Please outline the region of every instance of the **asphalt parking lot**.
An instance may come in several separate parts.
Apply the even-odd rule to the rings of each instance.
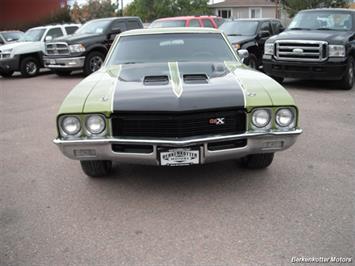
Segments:
[[[295,98],[301,113],[301,125],[304,131],[295,145],[285,152],[276,154],[273,164],[266,170],[253,171],[240,168],[235,161],[230,161],[194,167],[166,168],[131,165],[116,165],[112,176],[105,179],[90,179],[84,175],[78,162],[66,159],[51,141],[56,136],[55,117],[60,104],[69,90],[83,78],[79,75],[65,78],[46,73],[35,78],[27,79],[16,76],[10,79],[0,79],[0,149],[1,176],[0,191],[0,265],[243,265],[283,265],[291,263],[292,257],[353,257],[354,262],[355,224],[355,137],[355,89],[348,91],[338,90],[336,83],[320,82],[286,81],[285,86]]]

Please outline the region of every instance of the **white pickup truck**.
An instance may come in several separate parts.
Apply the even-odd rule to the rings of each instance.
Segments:
[[[16,71],[20,71],[23,76],[28,77],[32,77],[37,75],[40,69],[44,67],[42,58],[45,48],[45,41],[50,41],[60,37],[72,34],[81,26],[77,24],[65,24],[63,25],[51,25],[32,28],[26,31],[19,41],[1,46],[0,49],[0,76],[9,77]]]

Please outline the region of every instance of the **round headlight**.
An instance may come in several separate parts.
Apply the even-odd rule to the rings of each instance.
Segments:
[[[71,116],[67,116],[69,117],[66,117],[62,120],[61,127],[64,132],[69,135],[75,135],[79,132],[81,128],[80,121],[77,117]]]
[[[289,109],[283,108],[284,109],[279,109],[276,114],[276,123],[281,127],[286,127],[288,126],[293,122],[294,118],[293,112]]]
[[[103,117],[99,115],[92,115],[88,117],[86,121],[86,127],[88,131],[92,134],[99,134],[103,132],[105,128],[105,121]]]
[[[252,122],[254,125],[255,126],[259,128],[262,128],[268,125],[271,119],[270,113],[268,110],[262,109],[258,109],[254,111],[252,117]]]

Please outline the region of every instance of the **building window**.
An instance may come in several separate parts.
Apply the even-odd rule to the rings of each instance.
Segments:
[[[229,9],[222,9],[218,10],[218,16],[224,18],[230,18],[231,16],[231,10]]]
[[[249,18],[261,18],[262,16],[262,9],[260,8],[249,8]]]

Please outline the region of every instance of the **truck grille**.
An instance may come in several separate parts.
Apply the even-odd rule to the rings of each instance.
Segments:
[[[60,42],[56,43],[47,43],[46,46],[46,54],[49,55],[68,55],[70,54],[69,50],[68,45],[69,44]]]
[[[327,43],[322,41],[295,40],[281,40],[276,42],[276,47],[275,56],[277,60],[298,61],[323,61],[327,59]]]
[[[233,110],[231,111],[215,111],[187,113],[150,114],[132,114],[128,113],[124,114],[113,114],[111,119],[113,136],[118,137],[139,137],[162,138],[179,138],[200,136],[207,135],[230,134],[237,134],[245,132],[246,128],[246,115],[244,111],[240,110]]]

